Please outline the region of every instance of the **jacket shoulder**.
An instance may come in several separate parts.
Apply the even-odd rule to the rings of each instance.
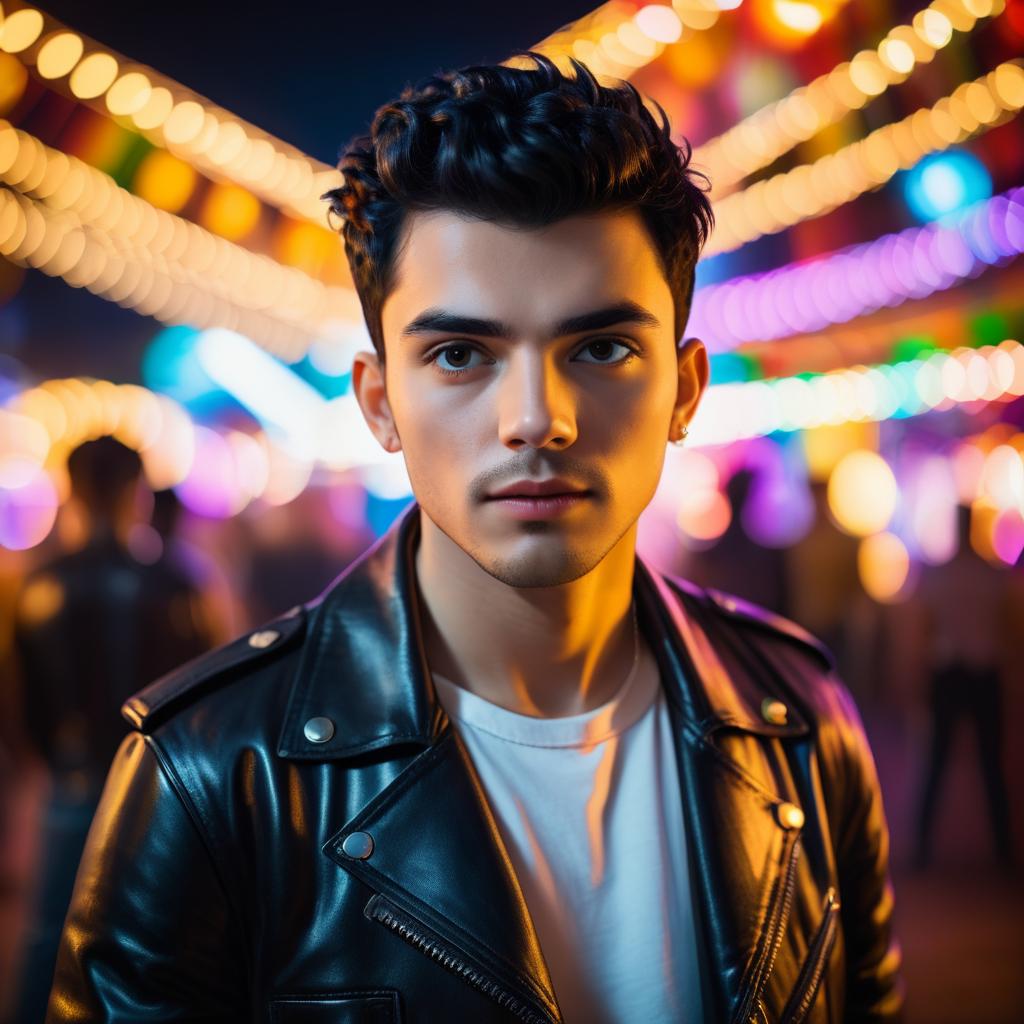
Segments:
[[[298,606],[279,618],[258,629],[190,661],[153,682],[128,699],[121,708],[122,716],[136,729],[147,735],[178,711],[226,681],[257,670],[286,651],[299,646],[305,634],[307,614],[304,607]]]
[[[836,668],[835,658],[828,646],[799,624],[773,611],[734,595],[711,588],[698,588],[686,581],[674,580],[676,584],[683,584],[683,589],[690,593],[699,590],[706,600],[711,609],[742,628],[752,628],[763,633],[770,634],[796,645],[816,659],[826,671],[833,672]]]

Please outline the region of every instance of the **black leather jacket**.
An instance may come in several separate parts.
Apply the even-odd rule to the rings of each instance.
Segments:
[[[433,692],[419,631],[413,562],[420,517],[415,505],[386,537],[317,601],[167,676],[126,703],[124,711],[134,727],[115,759],[82,863],[59,954],[48,1016],[49,1021],[498,1022],[563,1020],[528,910],[471,761]],[[886,1021],[900,1017],[899,950],[892,937],[886,825],[870,753],[851,698],[834,676],[828,653],[799,627],[731,598],[657,575],[638,561],[635,582],[642,629],[659,662],[677,728],[677,756],[697,911],[707,1021]]]

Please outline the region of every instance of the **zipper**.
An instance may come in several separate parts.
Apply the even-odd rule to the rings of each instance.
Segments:
[[[760,965],[750,982],[733,1020],[739,1022],[747,1021],[751,1018],[764,986],[772,970],[779,950],[791,907],[796,875],[796,865],[800,849],[800,837],[796,834],[790,848],[781,879],[781,897],[774,901],[766,926],[766,939],[759,957]]]
[[[781,1018],[784,1024],[800,1024],[813,1004],[830,954],[837,926],[839,903],[835,888],[830,886],[823,901],[824,919],[813,940],[793,991],[787,1002]]]
[[[446,944],[435,932],[378,893],[365,904],[364,915],[388,928],[415,948],[472,985],[526,1024],[552,1024],[554,1018],[546,1014],[538,1014],[528,1004],[467,960],[461,952]]]

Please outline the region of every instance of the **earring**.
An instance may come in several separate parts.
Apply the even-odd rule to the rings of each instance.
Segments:
[[[672,443],[677,446],[681,446],[684,444],[689,432],[688,425],[683,424],[680,429],[680,434],[678,438],[672,440]]]

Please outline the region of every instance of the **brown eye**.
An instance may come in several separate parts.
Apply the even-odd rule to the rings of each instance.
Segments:
[[[447,361],[451,367],[463,367],[468,363],[470,355],[470,350],[464,346],[450,346],[443,351]]]
[[[597,364],[617,365],[627,362],[635,353],[627,344],[613,339],[605,339],[599,338],[588,342],[579,352],[575,358],[579,361]]]
[[[481,354],[471,346],[463,344],[452,344],[437,350],[433,360],[437,366],[443,373],[454,374],[473,368],[479,364],[473,362],[473,357]]]

